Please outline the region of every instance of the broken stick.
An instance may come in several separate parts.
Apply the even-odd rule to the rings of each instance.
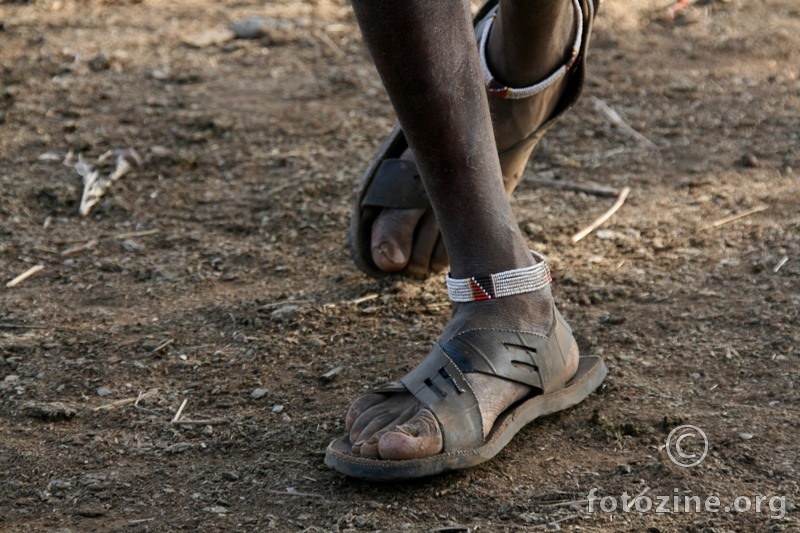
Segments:
[[[619,210],[624,203],[630,191],[630,187],[626,187],[621,190],[616,202],[610,209],[594,221],[594,222],[584,229],[572,236],[572,242],[577,243],[603,224],[611,218],[617,210]]]
[[[44,269],[44,265],[39,264],[30,268],[7,283],[5,287],[12,288],[18,285],[27,279]]]

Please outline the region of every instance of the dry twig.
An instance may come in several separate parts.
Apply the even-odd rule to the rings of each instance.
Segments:
[[[123,240],[127,239],[134,238],[151,235],[159,233],[159,229],[153,229],[137,232],[131,232],[118,234],[113,237],[116,239]]]
[[[379,294],[373,293],[361,297],[345,302],[345,303],[357,305],[362,303],[368,301],[375,299],[379,297]]]
[[[319,30],[313,32],[315,36],[331,49],[337,57],[343,57],[347,55],[338,44],[323,30]]]
[[[221,419],[183,419],[179,420],[173,420],[171,423],[175,425],[185,425],[189,426],[208,425],[222,425],[231,423],[229,420]]]
[[[13,288],[32,276],[44,269],[44,265],[39,264],[30,268],[10,281],[6,283],[6,287]]]
[[[638,495],[629,502],[626,506],[627,507],[626,512],[628,512],[632,509],[635,504],[636,501],[643,496],[652,489],[649,489],[651,488],[646,486]]]
[[[630,191],[630,187],[625,187],[620,192],[616,202],[609,210],[594,221],[594,222],[584,229],[573,235],[572,240],[573,243],[577,243],[603,224],[612,217],[617,210],[619,210],[624,203]]]
[[[188,399],[184,399],[178,410],[175,415],[172,421],[173,424],[179,421],[188,402]]]
[[[92,411],[112,410],[131,405],[138,406],[139,401],[156,395],[159,393],[158,389],[153,389],[145,393],[139,393],[136,398],[128,398],[115,401],[111,403],[96,407]]]
[[[588,184],[541,178],[526,178],[526,182],[532,183],[538,185],[563,190],[575,191],[597,196],[610,197],[615,197],[619,195],[619,190],[615,188],[601,185]]]
[[[321,378],[324,380],[329,381],[331,380],[344,369],[344,366],[340,365],[329,370],[323,374],[322,374]]]
[[[159,352],[170,345],[174,342],[174,339],[169,339],[151,351],[151,355]]]
[[[625,132],[625,133],[653,149],[658,149],[657,145],[656,145],[645,136],[626,123],[617,112],[603,101],[595,97],[591,97],[595,108],[599,111],[614,125]]]
[[[773,272],[776,273],[787,263],[789,259],[788,256],[783,256],[781,260],[778,263],[773,269]]]
[[[769,206],[760,206],[735,215],[732,215],[718,220],[700,229],[704,230],[718,227],[751,215],[767,210]]]
[[[59,254],[65,257],[76,254],[80,252],[94,248],[99,242],[96,238],[85,243],[74,246],[64,250]]]

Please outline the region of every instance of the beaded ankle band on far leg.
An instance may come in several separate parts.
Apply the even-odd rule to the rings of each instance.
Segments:
[[[579,0],[572,0],[576,21],[576,36],[571,50],[569,59],[545,79],[531,86],[522,88],[514,88],[506,86],[498,81],[491,72],[488,65],[486,48],[489,34],[500,5],[493,8],[488,14],[489,18],[485,24],[479,42],[479,53],[481,65],[487,90],[491,95],[503,99],[522,99],[540,93],[558,81],[576,64],[581,49],[583,37],[584,14]],[[589,1],[589,9],[591,10],[593,4]]]
[[[511,270],[484,276],[461,279],[454,279],[448,273],[446,280],[449,298],[454,302],[466,302],[479,301],[538,291],[549,285],[552,281],[551,274],[543,256],[535,252],[531,252],[537,263],[529,267]]]

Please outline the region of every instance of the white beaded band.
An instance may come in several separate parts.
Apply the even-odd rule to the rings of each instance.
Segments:
[[[550,271],[543,256],[532,251],[531,253],[538,262],[530,267],[511,270],[490,275],[463,279],[454,279],[448,273],[446,280],[449,298],[454,302],[466,302],[479,301],[538,291],[551,283],[552,279]]]
[[[496,16],[499,5],[495,7],[487,14],[489,18],[484,25],[479,44],[479,50],[480,60],[487,91],[494,96],[504,99],[522,99],[540,93],[561,79],[576,62],[582,45],[584,20],[582,8],[579,0],[572,0],[576,17],[576,36],[569,60],[544,80],[534,85],[523,88],[510,88],[497,81],[489,69],[486,57],[486,46],[491,27]]]

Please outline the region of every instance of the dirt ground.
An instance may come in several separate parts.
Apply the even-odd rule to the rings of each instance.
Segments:
[[[586,94],[574,111],[540,145],[513,200],[522,229],[553,266],[557,302],[577,333],[582,354],[603,356],[611,373],[599,392],[576,408],[528,426],[498,458],[479,468],[423,481],[377,485],[347,479],[323,466],[324,448],[343,431],[343,415],[352,397],[398,376],[424,354],[447,320],[448,304],[441,277],[424,282],[368,279],[352,266],[345,238],[354,190],[366,163],[393,123],[393,114],[344,0],[269,1],[6,0],[0,3],[0,444],[0,531],[523,531],[800,531],[797,511],[800,414],[800,7],[795,0],[701,0],[667,19],[668,0],[606,0],[596,24]],[[142,158],[84,218],[77,213],[83,185],[74,165],[80,157],[106,176],[113,170],[117,151],[129,149]],[[673,465],[665,445],[669,432],[686,423],[703,429],[710,445],[706,460],[691,469]],[[570,237],[611,207],[615,198],[540,185],[538,179],[632,189],[627,201],[606,225],[575,245]],[[750,511],[655,513],[656,496],[717,496],[725,508],[738,496],[753,500]],[[654,499],[652,512],[600,512],[588,496],[621,498],[624,492]],[[226,28],[251,16],[267,19],[260,39],[233,39]],[[10,289],[4,284],[37,264],[44,269]],[[756,497],[783,497],[771,508],[754,509]],[[615,111],[636,136],[601,110],[602,102]],[[170,423],[185,402],[180,424]]]

